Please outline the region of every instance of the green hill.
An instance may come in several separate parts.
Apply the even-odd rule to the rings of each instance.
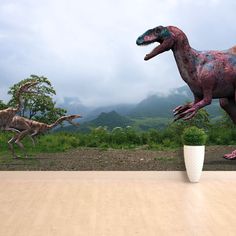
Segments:
[[[91,124],[97,127],[98,126],[106,126],[109,128],[107,129],[112,129],[115,127],[125,127],[131,125],[132,125],[133,121],[128,118],[124,116],[119,115],[116,111],[112,111],[107,113],[103,112],[95,119],[89,122]]]
[[[92,121],[82,123],[79,127],[75,127],[70,125],[68,126],[57,129],[57,131],[75,131],[88,132],[91,128],[95,128],[99,126],[105,126],[110,130],[111,130],[116,127],[124,127],[129,126],[133,124],[133,121],[130,119],[124,116],[122,116],[115,111],[112,111],[107,113],[103,112],[95,119],[91,120]]]

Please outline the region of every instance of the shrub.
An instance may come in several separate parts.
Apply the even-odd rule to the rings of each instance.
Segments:
[[[153,143],[149,143],[147,147],[148,150],[150,150],[163,151],[165,149],[163,145],[161,144]]]
[[[126,143],[127,141],[127,137],[125,131],[124,132],[123,128],[119,127],[115,127],[112,131],[111,134],[111,138],[112,144],[116,144],[120,145]]]
[[[159,143],[161,140],[160,132],[158,130],[154,129],[151,129],[148,131],[149,139],[148,141],[156,143]]]
[[[141,141],[141,139],[138,133],[132,128],[128,126],[127,126],[125,130],[126,138],[127,143],[134,145],[135,144],[140,145]]]
[[[204,145],[206,144],[207,136],[203,129],[200,129],[194,126],[193,126],[185,129],[182,136],[182,140],[184,145],[191,145],[193,146]]]

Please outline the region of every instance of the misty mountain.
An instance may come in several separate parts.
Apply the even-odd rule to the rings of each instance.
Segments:
[[[188,86],[184,86],[176,89],[173,89],[167,96],[155,95],[150,96],[138,103],[136,107],[132,109],[128,115],[129,116],[133,118],[154,117],[168,118],[172,118],[173,116],[173,109],[179,105],[183,105],[187,102],[193,101],[193,96]],[[211,105],[207,106],[206,109],[209,113],[211,117],[215,117],[220,115],[219,106],[217,100],[214,100]]]
[[[85,116],[93,110],[93,108],[89,107],[83,105],[79,99],[80,98],[74,97],[65,97],[64,96],[63,101],[58,101],[56,102],[57,106],[62,107],[60,108],[66,109],[68,114],[80,114],[84,116]]]
[[[88,107],[83,105],[79,99],[80,98],[74,97],[65,97],[64,96],[63,101],[58,101],[56,102],[57,106],[66,110],[67,110],[67,114],[79,114],[83,117],[74,121],[77,121],[75,122],[83,123],[87,121],[87,117],[89,113],[94,109],[90,107]]]
[[[84,117],[78,120],[78,122],[82,123],[91,121],[99,124],[99,120],[102,119],[105,113],[111,114],[107,116],[112,119],[112,112],[116,112],[117,115],[128,117],[132,119],[151,118],[173,118],[173,113],[172,111],[176,106],[184,104],[187,102],[193,101],[193,96],[188,86],[182,86],[184,87],[177,88],[170,91],[168,95],[163,96],[158,94],[150,96],[144,99],[140,102],[136,104],[122,104],[106,106],[99,107],[97,108],[87,107],[82,104],[78,98],[69,97],[65,98],[63,102],[58,104],[61,107],[65,108],[68,112],[68,114],[80,114]],[[212,104],[206,107],[206,108],[212,118],[221,115],[219,105],[216,99]],[[95,118],[99,118],[97,122]]]
[[[88,120],[92,120],[99,116],[100,114],[104,112],[107,113],[114,111],[115,111],[119,114],[123,116],[127,116],[130,112],[132,109],[136,107],[136,104],[120,104],[116,105],[113,105],[100,107],[93,110],[89,113],[88,112],[87,118]]]
[[[127,116],[126,115],[137,105],[135,104],[121,104],[105,106],[97,107],[95,107],[97,108],[84,106],[77,97],[67,97],[63,98],[63,101],[58,101],[56,105],[67,110],[67,114],[80,114],[84,117],[80,120],[81,123],[92,120],[98,117],[102,112],[108,113],[114,111],[115,111],[121,115]]]
[[[165,96],[158,95],[153,95],[148,97],[140,102],[129,114],[129,116],[137,118],[148,117],[167,117],[169,118],[173,116],[172,110],[177,106],[185,103],[188,101],[192,101],[193,99],[191,92],[187,86],[186,86],[175,89],[173,89],[169,94]]]
[[[91,128],[95,128],[101,126],[105,126],[110,130],[111,130],[116,127],[120,127],[125,128],[123,127],[129,126],[133,124],[133,121],[130,119],[126,117],[121,115],[114,111],[112,111],[107,113],[103,112],[96,118],[90,121],[85,122],[80,125],[79,127],[75,127],[71,125],[57,129],[57,131],[77,131],[88,132]]]
[[[146,98],[136,105],[124,105],[124,104],[113,106],[109,106],[97,108],[93,110],[82,106],[81,104],[72,103],[71,100],[66,100],[68,105],[73,107],[65,108],[69,111],[73,111],[73,109],[79,109],[75,111],[81,110],[80,114],[81,114],[85,117],[84,120],[80,119],[77,121],[82,125],[78,128],[71,126],[67,126],[59,130],[75,131],[77,130],[87,132],[92,128],[100,126],[107,126],[110,130],[116,127],[125,127],[128,125],[134,126],[140,130],[146,130],[152,128],[162,128],[167,125],[170,120],[173,119],[173,114],[172,110],[177,106],[193,100],[192,94],[190,90],[187,86],[184,86],[173,90],[166,96],[157,95],[153,95]],[[219,105],[216,99],[213,103],[205,108],[213,119],[221,115]],[[83,108],[85,113],[83,115]]]

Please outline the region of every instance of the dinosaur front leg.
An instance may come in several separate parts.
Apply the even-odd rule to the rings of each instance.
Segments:
[[[230,117],[232,121],[233,121],[235,125],[236,123],[236,104],[234,99],[222,98],[218,101],[220,101],[220,105],[227,113]],[[232,153],[226,154],[224,156],[225,159],[231,160],[235,160],[236,158],[236,151],[235,149]]]
[[[30,136],[31,139],[34,147],[36,146],[35,143],[35,137],[37,136],[38,132],[39,131],[34,131]]]
[[[211,90],[205,90],[203,99],[195,103],[189,108],[187,108],[183,107],[181,111],[181,108],[179,112],[178,110],[177,113],[173,114],[177,117],[173,120],[176,121],[180,119],[187,120],[188,120],[194,117],[199,109],[200,109],[210,104],[211,104],[212,100],[212,94]]]
[[[174,118],[174,122],[182,118],[184,118],[184,116],[186,116],[184,112],[185,112],[192,108],[193,106],[201,101],[201,98],[200,98],[195,95],[194,96],[194,102],[188,103],[184,105],[181,105],[177,107],[173,110],[175,119]]]
[[[14,144],[16,140],[18,135],[17,134],[11,138],[8,142],[9,149],[11,150],[12,155],[14,158],[18,158],[18,157],[15,153],[14,148]],[[20,131],[14,128],[6,127],[5,129],[6,131],[10,131],[15,132],[19,134],[20,132]]]
[[[188,103],[187,104],[178,106],[173,110],[174,116],[177,116],[183,112],[189,109],[195,104],[201,101],[201,98],[200,98],[195,95],[194,96],[194,102]]]
[[[20,133],[20,131],[14,128],[8,127],[5,128],[6,131],[10,131]]]

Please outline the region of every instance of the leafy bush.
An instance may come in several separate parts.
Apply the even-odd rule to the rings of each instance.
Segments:
[[[79,140],[77,141],[74,137],[64,134],[59,134],[61,135],[55,134],[50,134],[40,137],[40,138],[37,143],[35,149],[40,152],[63,152],[67,150],[78,146]]]
[[[161,151],[165,150],[164,146],[162,144],[150,143],[149,143],[147,147],[148,150],[152,150]]]
[[[191,145],[193,146],[204,145],[206,144],[207,136],[204,130],[202,129],[200,129],[194,126],[193,126],[185,129],[182,136],[182,140],[184,145]]]
[[[126,137],[127,139],[126,134],[123,128],[119,127],[116,127],[112,130],[111,135],[111,140],[112,144],[116,144],[120,145],[124,143],[126,143]]]
[[[126,138],[127,142],[133,145],[140,145],[141,141],[141,137],[139,135],[132,127],[128,126],[127,126],[125,130]]]
[[[148,132],[149,140],[147,141],[157,143],[161,141],[161,136],[159,131],[155,129],[150,129]]]

